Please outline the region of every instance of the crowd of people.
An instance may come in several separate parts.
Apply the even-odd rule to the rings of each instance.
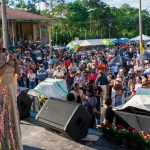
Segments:
[[[43,44],[26,42],[21,42],[14,51],[19,63],[20,71],[18,75],[18,83],[19,87],[26,87],[32,89],[36,87],[36,85],[47,78],[65,79],[67,84],[68,91],[67,100],[75,103],[79,103],[83,104],[92,117],[91,122],[91,127],[95,127],[96,121],[99,125],[99,123],[112,123],[113,114],[112,107],[124,104],[125,102],[129,100],[135,95],[138,88],[141,87],[150,87],[150,74],[143,74],[144,71],[150,67],[150,60],[138,59],[139,54],[139,50],[137,46],[131,45],[119,45],[111,47],[98,47],[92,48],[88,47],[75,50],[70,50],[66,48],[58,50],[53,50]],[[120,62],[110,63],[113,58],[118,56],[128,58],[128,60]],[[40,51],[40,60],[36,55],[36,51]],[[103,112],[100,111],[103,106]]]

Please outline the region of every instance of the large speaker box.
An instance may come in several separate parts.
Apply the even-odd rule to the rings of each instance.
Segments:
[[[17,103],[19,114],[20,120],[22,120],[26,118],[30,117],[30,113],[32,102],[32,101],[28,95],[27,94],[29,90],[27,89],[28,90],[24,90],[19,93],[17,97]]]
[[[86,137],[88,130],[90,126],[90,122],[91,118],[90,114],[86,111],[82,105],[78,104],[70,103],[62,100],[54,99],[49,99],[44,105],[39,112],[36,117],[36,119],[42,123],[46,124],[50,128],[60,132],[70,138],[76,141]]]

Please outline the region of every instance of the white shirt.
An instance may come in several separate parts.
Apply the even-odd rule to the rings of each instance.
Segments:
[[[136,85],[135,83],[135,91],[137,91],[137,89],[142,87],[142,84],[137,83]]]
[[[53,69],[47,69],[46,71],[48,75],[48,78],[53,78],[53,75],[55,71],[55,69],[51,68]]]
[[[57,78],[54,76],[60,77],[64,77],[64,71],[60,70],[60,72],[57,70],[56,70],[53,75],[53,77]]]
[[[29,75],[29,81],[35,81],[36,75],[37,74],[33,73]]]

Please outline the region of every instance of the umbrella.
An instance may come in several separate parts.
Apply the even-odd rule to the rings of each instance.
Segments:
[[[113,46],[114,44],[115,43],[109,40],[104,40],[102,41],[103,45],[108,46]]]
[[[117,63],[118,64],[122,65],[128,61],[131,61],[131,59],[127,57],[123,56],[118,56],[114,58],[110,61],[109,65],[112,65]]]
[[[120,38],[112,41],[115,43],[128,43],[129,41],[129,39],[127,38]]]
[[[144,75],[149,74],[150,72],[150,67],[144,71]]]
[[[139,56],[138,56],[137,60],[150,60],[150,52],[144,52],[144,53]]]
[[[75,44],[70,46],[71,49],[75,49],[79,47],[81,45],[79,44]]]
[[[92,46],[93,45],[90,41],[86,40],[84,41],[79,45],[83,47],[86,46]]]

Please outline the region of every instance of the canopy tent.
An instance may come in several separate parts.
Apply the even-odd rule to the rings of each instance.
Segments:
[[[150,41],[146,43],[146,45],[150,45]]]
[[[46,98],[54,98],[59,99],[66,100],[66,99],[68,92],[67,88],[66,81],[62,79],[54,79],[48,78],[44,81],[39,83],[34,89],[29,91],[28,94],[34,96],[38,96],[39,94],[44,96]]]
[[[68,43],[67,47],[71,47],[73,45],[79,45],[85,40],[76,40],[74,41],[70,41],[72,42]]]
[[[106,46],[113,46],[115,43],[113,41],[105,39],[106,40],[102,40],[103,45]]]
[[[81,47],[88,46],[92,46],[93,44],[90,40],[87,40],[83,41],[80,45]]]
[[[120,38],[113,41],[115,43],[128,43],[129,41],[129,39],[127,38]]]
[[[77,44],[83,47],[86,46],[96,46],[103,45],[103,40],[105,39],[89,39],[87,40],[77,40],[70,42],[67,46],[67,47],[71,47],[73,45],[77,45]],[[112,41],[117,40],[115,38],[113,39],[107,39],[112,42]]]
[[[142,34],[142,39],[143,41],[147,41],[150,40],[150,36],[149,36]],[[136,37],[129,40],[131,41],[139,41],[140,40],[140,36],[138,36]]]

